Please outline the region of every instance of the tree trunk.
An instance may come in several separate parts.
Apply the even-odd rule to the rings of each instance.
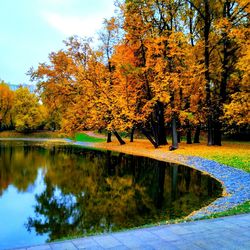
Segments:
[[[199,141],[200,135],[200,126],[199,124],[196,128],[194,138],[194,143],[200,143],[200,139]]]
[[[151,122],[152,130],[155,141],[157,144],[158,145],[166,145],[167,143],[164,118],[164,105],[163,103],[158,101],[155,106],[154,109],[154,113],[153,111]]]
[[[210,76],[210,59],[209,42],[209,38],[211,22],[209,0],[204,0],[205,13],[204,14],[204,56],[205,70],[205,79],[206,83],[205,85],[206,95],[207,115],[207,124],[208,132],[207,145],[213,145],[213,122],[212,118],[211,99]]]
[[[107,143],[109,143],[113,140],[111,140],[112,133],[109,131],[107,135]]]
[[[220,146],[222,145],[221,142],[221,122],[218,120],[217,119],[215,123],[214,121],[214,145]]]
[[[179,131],[178,130],[177,135],[178,143],[181,143],[181,132]]]
[[[125,142],[116,131],[113,131],[114,134],[118,140],[120,144],[120,145],[124,145],[125,143]]]
[[[136,128],[132,127],[130,135],[130,142],[133,142],[134,140],[134,133],[135,129]]]
[[[174,150],[178,148],[178,142],[177,133],[176,124],[176,120],[174,116],[172,119],[172,141],[171,150]]]
[[[191,129],[189,126],[187,129],[186,139],[186,143],[188,144],[192,144],[192,136]]]
[[[208,130],[207,132],[208,136],[207,139],[208,137],[207,145],[209,146],[214,145],[214,138],[213,127],[212,116],[210,115],[208,115],[208,124],[207,122],[208,126]]]
[[[223,54],[222,69],[221,77],[220,90],[220,96],[219,103],[217,107],[217,112],[218,116],[214,124],[214,145],[222,146],[221,145],[221,129],[222,125],[219,119],[223,114],[223,105],[226,101],[227,97],[227,84],[230,73],[229,70],[229,61],[230,53],[228,52],[230,44],[229,43],[229,39],[226,33],[222,33],[223,40],[222,38],[223,43],[222,56]],[[226,18],[230,16],[230,4],[227,0],[224,4],[223,17]],[[231,53],[231,58],[235,58],[234,57]]]
[[[155,148],[158,148],[158,146],[156,142],[155,142],[151,136],[146,130],[142,128],[141,130],[142,132],[153,145]]]

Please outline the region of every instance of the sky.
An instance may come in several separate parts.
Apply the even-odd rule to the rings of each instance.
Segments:
[[[58,51],[64,47],[63,41],[74,34],[83,37],[94,37],[97,31],[101,29],[104,18],[109,18],[114,15],[114,0],[0,0],[0,79],[8,83],[17,85],[22,84],[30,84],[29,76],[25,75],[31,67],[37,68],[39,63],[47,62],[49,53],[53,51]]]

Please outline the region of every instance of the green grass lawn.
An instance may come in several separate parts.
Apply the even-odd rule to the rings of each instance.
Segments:
[[[90,136],[84,133],[76,133],[74,137],[73,138],[74,140],[82,142],[90,142],[94,143],[97,142],[103,142],[107,141],[103,138],[98,138]]]
[[[180,148],[174,152],[178,154],[188,155],[193,156],[197,156],[216,161],[216,162],[243,170],[250,173],[250,143],[248,142],[227,141],[223,142],[223,146],[207,146],[205,141],[203,141],[199,144],[192,144],[188,145],[184,143],[180,143]]]

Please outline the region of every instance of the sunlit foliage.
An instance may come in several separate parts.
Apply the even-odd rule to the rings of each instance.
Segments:
[[[117,1],[117,11],[115,16],[104,21],[103,29],[100,33],[99,46],[92,46],[91,40],[77,37],[72,37],[65,41],[66,48],[50,54],[49,58],[50,62],[41,64],[37,68],[30,71],[31,78],[37,82],[40,94],[49,116],[48,127],[52,129],[62,129],[69,133],[86,129],[108,130],[108,136],[112,132],[118,137],[118,132],[141,130],[155,147],[166,144],[166,128],[171,129],[172,139],[172,149],[178,148],[177,132],[186,134],[188,144],[192,143],[192,131],[196,129],[194,142],[198,143],[201,129],[207,131],[208,139],[208,145],[221,145],[221,138],[222,132],[230,133],[249,130],[249,109],[248,105],[249,93],[249,2],[241,0],[234,1],[228,0],[219,1],[195,0],[163,0],[157,1],[153,0]],[[125,143],[119,138],[120,144]]]
[[[16,130],[22,132],[27,132],[35,130],[39,128],[43,123],[45,119],[45,111],[43,107],[38,102],[38,100],[36,96],[28,90],[28,88],[21,87],[15,91],[14,104],[13,108],[14,124]]]
[[[11,127],[13,121],[12,120],[12,115],[11,111],[13,107],[14,97],[14,93],[5,82],[1,81],[0,84],[0,130],[5,129],[7,129]]]

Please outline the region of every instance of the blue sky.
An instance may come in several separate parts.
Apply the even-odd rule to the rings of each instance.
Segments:
[[[113,0],[0,0],[0,8],[1,12],[0,17],[0,79],[12,84],[30,83],[29,78],[26,74],[30,67],[37,68],[38,63],[47,62],[49,53],[63,48],[63,40],[72,35],[87,36],[94,36],[102,26],[103,19],[111,17],[114,12],[114,7]]]

